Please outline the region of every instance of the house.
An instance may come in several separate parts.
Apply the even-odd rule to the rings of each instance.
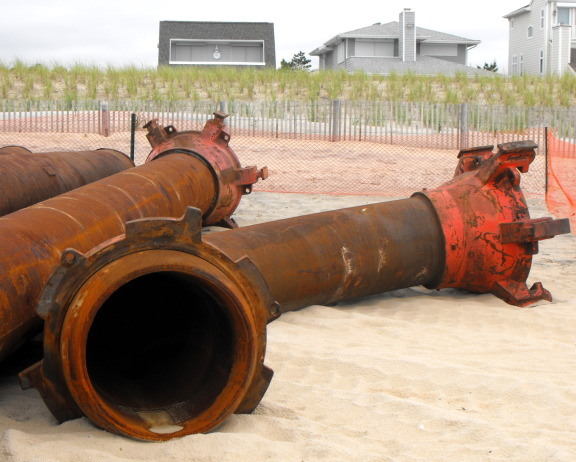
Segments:
[[[276,66],[274,30],[274,23],[252,22],[200,22],[178,21],[161,21],[159,29],[158,60],[158,65],[181,66],[185,65],[204,66],[229,66],[252,67]]]
[[[515,75],[530,74],[535,75],[573,73],[576,65],[576,0],[553,1],[549,0],[532,0],[529,5],[524,6],[504,16],[509,22],[509,49],[508,64],[509,74]]]
[[[432,75],[440,73],[451,75],[460,72],[471,74],[487,72],[465,65],[468,61],[468,50],[478,45],[481,42],[415,26],[415,13],[407,8],[399,14],[399,22],[380,23],[337,35],[308,54],[319,57],[319,70],[333,70],[344,69],[350,72],[362,70],[370,74],[388,74],[392,72],[403,73],[411,71],[417,74],[427,74]]]

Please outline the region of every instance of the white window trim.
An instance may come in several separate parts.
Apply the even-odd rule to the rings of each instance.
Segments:
[[[235,39],[227,40],[197,39],[185,39],[171,38],[169,42],[169,64],[178,65],[214,65],[214,66],[231,65],[264,66],[266,64],[265,59],[266,56],[265,51],[265,40],[239,40]],[[211,61],[207,62],[193,61],[173,61],[171,55],[173,42],[192,42],[217,45],[218,44],[228,44],[234,46],[234,44],[250,43],[261,44],[262,46],[262,50],[263,62],[242,62],[220,61]]]
[[[575,6],[574,4],[562,3],[557,3],[556,6],[556,16],[555,25],[568,25],[572,26],[574,22],[574,10]],[[564,8],[569,10],[569,17],[568,24],[560,23],[559,20],[559,11],[557,11],[561,8]]]
[[[226,61],[218,62],[210,61],[212,62],[189,61],[169,61],[169,64],[178,65],[212,65],[217,66],[239,65],[262,66],[266,64],[262,62],[236,62]]]
[[[540,73],[541,75],[545,73],[544,56],[544,50],[540,50],[539,61],[539,67]]]

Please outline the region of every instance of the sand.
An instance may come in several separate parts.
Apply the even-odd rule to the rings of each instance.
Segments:
[[[286,314],[268,327],[267,365],[276,373],[266,396],[252,415],[234,415],[215,431],[162,443],[137,442],[101,431],[84,418],[58,425],[35,390],[22,391],[13,375],[0,378],[0,461],[52,462],[173,461],[503,461],[576,461],[576,287],[576,237],[567,234],[542,243],[535,259],[529,282],[540,281],[552,292],[555,301],[538,303],[529,308],[513,308],[491,295],[476,295],[455,290],[429,291],[419,286],[330,306],[315,306]],[[244,198],[236,215],[240,225],[378,201],[379,197],[306,195],[257,192]],[[530,201],[533,217],[547,215],[543,201]]]

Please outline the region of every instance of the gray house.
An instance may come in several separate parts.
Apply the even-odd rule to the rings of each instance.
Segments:
[[[524,6],[504,16],[509,21],[509,40],[508,73],[514,75],[530,74],[534,75],[573,73],[576,66],[576,0],[553,1],[549,0],[532,0],[529,5]]]
[[[158,65],[180,66],[184,65],[205,66],[223,65],[228,66],[253,67],[276,66],[274,30],[274,23],[248,22],[199,22],[177,21],[161,21],[159,29],[158,60]]]
[[[478,45],[480,41],[460,37],[415,26],[415,13],[408,8],[399,14],[399,22],[377,23],[370,26],[337,35],[308,54],[319,57],[319,70],[344,69],[350,72],[362,70],[370,74],[388,74],[392,72],[403,73],[411,71],[417,74],[428,74],[432,75],[440,73],[451,75],[457,72],[471,74],[487,72],[465,65],[468,61],[468,50]]]

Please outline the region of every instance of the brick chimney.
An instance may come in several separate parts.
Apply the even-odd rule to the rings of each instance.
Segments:
[[[412,62],[416,61],[416,37],[415,12],[410,11],[410,8],[405,8],[403,12],[400,13],[399,18],[399,56],[402,61]]]

